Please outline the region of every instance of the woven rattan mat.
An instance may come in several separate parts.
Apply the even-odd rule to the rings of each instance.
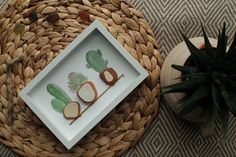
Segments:
[[[6,12],[0,15],[0,30],[1,38],[0,42],[1,46],[0,51],[0,87],[1,91],[0,106],[0,142],[11,148],[19,154],[27,156],[53,156],[57,157],[61,156],[65,157],[82,156],[116,156],[121,154],[130,147],[137,143],[140,138],[143,134],[145,129],[152,121],[156,115],[158,110],[159,86],[158,82],[161,62],[157,45],[152,32],[142,15],[127,2],[122,0],[59,0],[41,1],[28,4],[29,0],[12,0]],[[76,37],[95,19],[99,19],[102,23],[112,34],[128,51],[149,72],[150,76],[107,116],[74,147],[69,151],[62,145],[18,96],[18,92],[32,79],[66,47]],[[59,12],[60,20],[54,24],[48,23],[45,19],[46,15],[55,11]],[[36,12],[39,18],[36,22],[32,22],[24,16],[33,10]],[[23,33],[18,35],[14,32],[15,26],[21,23],[25,25],[25,29]],[[88,11],[90,19],[90,21],[84,21],[78,15],[80,11]],[[10,63],[20,56],[22,60],[12,65]],[[8,121],[13,117],[13,126],[8,125]],[[10,108],[11,104],[13,104],[13,109]],[[12,66],[12,68],[7,67]]]

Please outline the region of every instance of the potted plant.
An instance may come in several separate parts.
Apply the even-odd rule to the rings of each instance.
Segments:
[[[68,76],[68,86],[71,92],[73,93],[77,93],[77,95],[81,100],[89,105],[90,105],[96,100],[97,96],[97,91],[96,87],[93,82],[88,80],[89,79],[82,74],[83,73],[74,72],[70,72]]]
[[[64,90],[59,86],[51,83],[47,85],[47,91],[54,97],[51,102],[51,105],[54,110],[59,113],[63,113],[64,117],[67,119],[74,119],[80,115],[80,103],[76,101],[72,101],[72,100]]]
[[[87,65],[86,63],[87,68],[91,68],[97,72],[98,72],[101,79],[108,85],[114,85],[116,82],[118,78],[118,76],[116,72],[112,67],[108,67],[108,61],[103,58],[102,53],[100,49],[96,49],[98,50],[91,50],[87,52],[86,57]]]
[[[197,38],[189,40],[185,35],[183,35],[184,41],[186,46],[182,43],[173,50],[167,58],[163,65],[163,68],[161,74],[161,79],[162,93],[170,106],[176,114],[194,122],[202,122],[204,130],[213,130],[216,121],[221,120],[222,125],[226,134],[228,124],[229,114],[230,112],[236,115],[236,62],[236,36],[234,37],[234,41],[228,49],[227,46],[227,40],[225,24],[222,31],[219,35],[218,40],[210,39],[209,40],[203,28],[203,38]]]

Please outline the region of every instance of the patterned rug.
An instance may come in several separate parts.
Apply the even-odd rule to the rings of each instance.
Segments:
[[[236,0],[196,0],[198,1],[188,0],[130,0],[144,15],[146,19],[149,23],[154,33],[160,47],[163,56],[164,58],[173,47],[182,41],[182,38],[180,32],[184,32],[188,37],[201,36],[201,27],[203,24],[210,37],[216,37],[219,29],[221,28],[224,22],[226,22],[228,29],[229,39],[231,42],[236,26]],[[178,119],[166,105],[163,102],[158,116],[144,135],[142,139],[134,148],[129,150],[123,157],[152,157],[156,156],[165,157],[184,157],[182,156],[191,157],[236,157],[236,120],[231,116],[230,119],[228,138],[225,142],[220,125],[217,125],[214,135],[208,139],[204,139],[200,134],[198,125],[181,119]],[[17,155],[3,145],[0,145],[0,157],[16,157]]]

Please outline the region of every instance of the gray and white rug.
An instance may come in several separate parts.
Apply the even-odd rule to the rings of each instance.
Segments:
[[[163,56],[164,58],[173,47],[182,41],[182,38],[180,32],[184,32],[188,37],[201,36],[201,27],[203,24],[210,37],[216,37],[219,29],[221,28],[224,22],[226,22],[228,28],[229,40],[232,41],[233,34],[236,30],[236,0],[195,0],[197,1],[189,0],[129,0],[135,5],[137,9],[141,11],[150,25],[154,33],[160,47]],[[128,151],[123,157],[155,157],[153,156],[167,157],[236,157],[236,119],[232,117],[230,119],[229,137],[225,142],[224,140],[220,125],[218,125],[213,136],[208,139],[204,139],[200,134],[198,125],[177,118],[168,107],[163,104],[162,103],[158,117],[154,121],[149,129],[147,130],[142,139],[136,146]],[[0,157],[15,157],[17,155],[3,145],[0,145]]]
[[[226,22],[228,28],[229,40],[232,41],[232,38],[236,30],[236,0],[157,0],[131,0],[136,7],[142,12],[152,29],[158,42],[163,58],[179,43],[183,40],[181,36],[181,31],[189,37],[201,36],[201,27],[203,24],[209,36],[217,38],[218,30],[222,28],[224,22]],[[224,141],[224,140],[220,125],[218,125],[213,136],[208,139],[204,139],[200,134],[198,125],[179,119],[173,114],[169,108],[162,104],[160,110],[159,115],[145,134],[139,143],[124,156],[129,157],[152,157],[156,156],[165,157],[236,157],[236,119],[232,117],[230,119],[228,140]]]

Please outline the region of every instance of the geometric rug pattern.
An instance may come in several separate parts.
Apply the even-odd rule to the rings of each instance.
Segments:
[[[236,29],[236,0],[155,0],[130,0],[135,5],[137,9],[141,11],[151,27],[158,42],[163,58],[179,43],[183,40],[180,32],[182,32],[191,38],[192,37],[201,36],[202,26],[203,26],[210,37],[217,38],[218,30],[222,28],[224,22],[226,22],[228,36],[230,44]],[[152,124],[150,128],[147,130],[142,139],[134,148],[130,149],[124,157],[203,157],[236,157],[236,119],[231,116],[229,125],[228,138],[225,140],[219,123],[215,129],[215,132],[213,136],[207,139],[202,137],[199,130],[199,125],[189,122],[175,116],[169,108],[163,102],[159,111],[159,114]]]

